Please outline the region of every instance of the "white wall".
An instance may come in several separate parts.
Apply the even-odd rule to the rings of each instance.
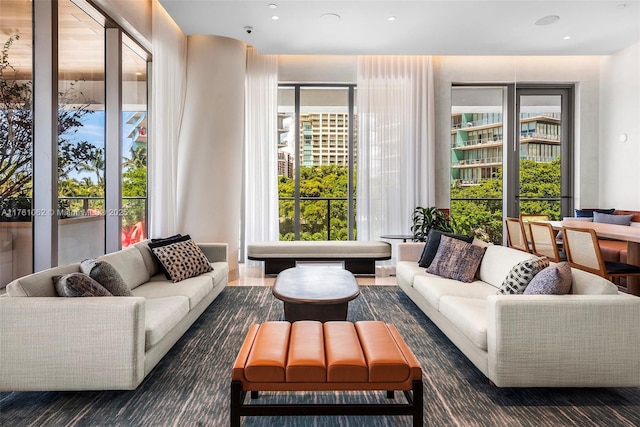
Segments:
[[[600,67],[600,126],[599,139],[600,173],[599,186],[600,200],[599,207],[632,210],[640,210],[640,42],[632,46],[622,50],[613,55],[601,58]],[[627,134],[627,142],[621,142],[620,137]]]
[[[436,56],[434,60],[434,73],[436,120],[436,206],[441,207],[449,207],[450,157],[450,135],[451,89],[452,83],[563,83],[576,84],[575,161],[575,207],[590,207],[599,205],[598,185],[599,179],[599,83],[600,56],[576,56],[572,57],[558,56],[549,57],[529,56]]]

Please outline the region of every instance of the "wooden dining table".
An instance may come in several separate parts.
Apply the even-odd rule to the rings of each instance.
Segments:
[[[593,229],[598,237],[608,238],[627,242],[627,263],[633,265],[640,266],[640,227],[591,222],[587,221],[579,221],[565,220],[563,221],[537,221],[540,222],[546,222],[552,225],[555,230],[561,230],[563,226],[587,229]],[[627,276],[627,288],[629,293],[636,295],[640,295],[640,280],[637,276],[632,278]]]

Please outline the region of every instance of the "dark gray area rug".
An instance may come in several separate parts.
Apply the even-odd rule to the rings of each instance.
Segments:
[[[0,393],[0,426],[229,426],[229,392],[231,367],[250,323],[282,319],[282,303],[273,297],[269,287],[227,287],[135,391],[72,392],[26,392]],[[372,286],[361,288],[361,296],[349,304],[349,320],[381,320],[395,324],[420,361],[424,372],[424,425],[433,426],[640,426],[640,388],[555,389],[551,388],[498,388],[492,385],[412,302],[397,286]],[[281,417],[243,418],[243,426],[391,426],[412,425],[409,416],[384,417],[348,417]],[[300,393],[262,393],[259,402],[299,403],[320,402],[369,402],[386,401],[384,392],[354,393]]]

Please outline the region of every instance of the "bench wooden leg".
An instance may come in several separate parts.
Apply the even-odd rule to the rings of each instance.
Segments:
[[[355,275],[375,275],[375,260],[359,259],[345,259],[344,264],[344,268],[350,272]]]
[[[388,399],[394,399],[395,397],[395,395],[394,390],[387,390],[387,394],[386,395]]]
[[[241,415],[241,408],[245,393],[242,389],[242,385],[240,381],[231,381],[231,390],[230,419],[230,423],[231,427],[240,427]]]
[[[413,396],[413,427],[423,427],[423,384],[422,380],[414,380],[412,392]]]
[[[294,268],[296,265],[296,260],[290,259],[266,259],[264,266],[264,275],[276,275],[286,269],[290,268]]]
[[[255,399],[259,398],[259,392],[257,391],[251,391],[250,395],[251,399]]]

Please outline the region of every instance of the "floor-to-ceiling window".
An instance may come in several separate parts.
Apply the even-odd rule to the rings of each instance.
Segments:
[[[354,212],[355,208],[355,126],[354,85],[281,85],[279,89],[278,116],[278,178],[280,229],[280,240],[352,240],[355,236]]]
[[[0,289],[15,278],[54,265],[78,261],[126,245],[124,238],[126,227],[138,224],[139,238],[146,236],[146,216],[147,72],[150,55],[130,38],[112,21],[83,0],[60,0],[56,2],[23,0],[0,0],[0,40],[3,45],[0,107]],[[122,234],[118,223],[108,232],[108,215],[122,217]],[[109,158],[118,159],[115,167],[107,167]],[[108,185],[109,180],[123,185]]]
[[[2,50],[0,56],[0,289],[16,277],[30,273],[32,269],[32,258],[33,238],[31,230],[32,204],[32,181],[33,125],[32,103],[33,99],[32,32],[32,4],[30,0],[0,0],[0,21]]]
[[[58,4],[58,205],[58,263],[64,264],[104,254],[105,250],[105,138],[105,28],[70,0],[60,0]]]
[[[123,158],[122,169],[122,246],[125,247],[143,240],[147,237],[147,167],[148,139],[147,92],[148,88],[147,81],[147,54],[141,49],[128,37],[123,37],[122,56],[122,118],[123,122],[122,149]]]
[[[478,86],[453,86],[452,91],[451,134],[451,216],[459,230],[494,243],[503,243],[503,218],[507,216],[516,217],[521,214],[547,214],[554,220],[571,213],[573,194],[571,175],[572,121],[572,88],[549,85],[518,87],[512,85]]]

